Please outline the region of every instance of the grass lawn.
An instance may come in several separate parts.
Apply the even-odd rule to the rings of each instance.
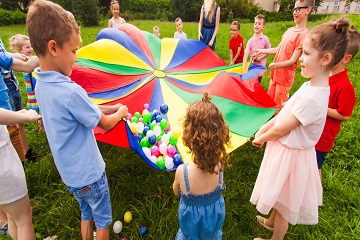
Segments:
[[[178,229],[177,212],[179,200],[172,192],[174,173],[158,171],[150,168],[132,150],[118,148],[98,142],[98,144],[107,166],[106,170],[110,188],[113,212],[113,221],[119,220],[123,221],[123,231],[118,235],[111,231],[110,239],[140,239],[139,229],[142,224],[149,229],[148,239],[174,239]],[[289,227],[289,233],[284,239],[360,239],[360,174],[360,141],[358,133],[360,132],[360,112],[358,100],[352,118],[343,124],[333,149],[328,155],[323,168],[324,205],[319,208],[320,222],[314,226],[295,225]],[[45,133],[37,131],[36,123],[25,124],[29,145],[41,156],[36,163],[26,163],[25,168],[28,187],[33,209],[33,221],[37,238],[42,239],[50,235],[57,235],[59,239],[80,239],[80,214],[78,203],[66,189],[62,182],[54,164]],[[226,170],[224,175],[227,188],[224,194],[226,205],[226,219],[223,227],[224,239],[234,240],[241,239],[252,239],[256,237],[268,238],[272,235],[255,221],[255,217],[258,213],[249,200],[262,158],[264,150],[253,147],[248,143],[233,152],[230,159],[232,167]],[[151,32],[154,25],[159,25],[162,37],[172,37],[176,29],[174,23],[155,21],[132,21],[131,23],[143,30]],[[283,33],[288,27],[293,26],[293,22],[279,22],[275,23],[267,23],[264,34],[268,36],[273,47],[278,45]],[[229,24],[221,24],[217,40],[216,53],[229,63],[228,41],[230,37]],[[360,54],[348,65],[350,77],[355,87],[358,98],[360,98]],[[8,39],[13,35],[19,33],[27,34],[25,24],[16,26],[0,27],[1,37],[8,51]],[[84,46],[93,42],[101,27],[86,28],[82,27],[81,32]],[[197,23],[185,23],[183,29],[191,39],[197,37]],[[241,24],[241,34],[246,41],[253,35],[252,24]],[[295,92],[305,80],[298,70],[291,93]],[[126,211],[132,211],[133,219],[130,223],[124,223],[123,216]],[[26,105],[25,90],[21,75],[17,74],[23,93],[24,106]],[[360,17],[355,15],[350,17],[354,26],[360,26]],[[263,79],[263,85],[266,90],[269,83],[268,72]],[[330,19],[308,23],[309,28]],[[266,62],[270,63],[273,59],[271,55]],[[103,27],[107,26],[104,20]]]

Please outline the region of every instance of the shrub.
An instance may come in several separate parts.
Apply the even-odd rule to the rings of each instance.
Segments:
[[[0,26],[5,26],[15,24],[24,24],[26,21],[26,14],[19,11],[18,10],[14,11],[10,11],[2,9],[0,9]]]

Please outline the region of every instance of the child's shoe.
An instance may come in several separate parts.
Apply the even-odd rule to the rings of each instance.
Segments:
[[[38,156],[37,157],[34,153],[33,155],[32,148],[29,148],[27,152],[26,153],[25,158],[30,162],[36,162],[36,160]]]

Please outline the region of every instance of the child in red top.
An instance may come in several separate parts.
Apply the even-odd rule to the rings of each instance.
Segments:
[[[356,101],[355,90],[348,77],[348,69],[344,66],[352,60],[359,50],[360,46],[360,35],[353,26],[350,33],[349,43],[347,49],[346,54],[340,63],[333,67],[330,72],[329,82],[330,88],[330,93],[327,117],[324,129],[318,142],[315,147],[316,151],[318,168],[319,170],[320,178],[322,178],[321,170],[324,159],[325,160],[327,153],[331,150],[337,135],[340,130],[342,121],[348,120],[352,114]]]
[[[242,37],[239,33],[240,29],[240,23],[237,21],[233,21],[231,25],[230,32],[230,33],[232,37],[229,42],[230,56],[230,65],[232,65],[243,62],[244,50],[244,42]]]

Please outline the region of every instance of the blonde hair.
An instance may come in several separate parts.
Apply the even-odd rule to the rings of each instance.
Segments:
[[[112,0],[110,4],[110,10],[112,10],[113,5],[119,5],[119,9],[120,9],[120,5],[118,1],[116,0]]]
[[[259,15],[255,16],[255,19],[263,20],[263,25],[265,25],[266,21],[266,19],[264,15],[262,14],[257,14]]]
[[[212,19],[215,13],[216,5],[216,4],[215,0],[204,0],[204,11],[205,17],[210,21],[208,22],[212,23]]]
[[[30,5],[26,20],[27,31],[28,31],[32,47],[38,56],[45,56],[47,53],[47,43],[51,40],[55,40],[57,45],[62,48],[64,43],[68,42],[73,32],[79,33],[79,27],[73,15],[69,12],[64,9],[59,5],[50,1],[42,0],[36,0]]]
[[[238,21],[234,21],[230,24],[232,25],[236,25],[237,26],[237,30],[240,30],[240,22]]]
[[[194,162],[203,172],[216,173],[215,168],[220,161],[221,165],[219,171],[222,171],[224,166],[228,162],[229,156],[226,150],[226,146],[230,147],[230,132],[229,127],[226,123],[222,113],[215,104],[211,102],[211,97],[209,93],[205,92],[202,100],[199,100],[190,105],[186,111],[186,115],[183,124],[183,136],[182,138],[184,145],[188,147],[194,158]]]
[[[30,40],[28,36],[20,34],[17,34],[13,36],[9,39],[10,47],[10,49],[15,53],[20,51],[25,41],[26,41]]]

